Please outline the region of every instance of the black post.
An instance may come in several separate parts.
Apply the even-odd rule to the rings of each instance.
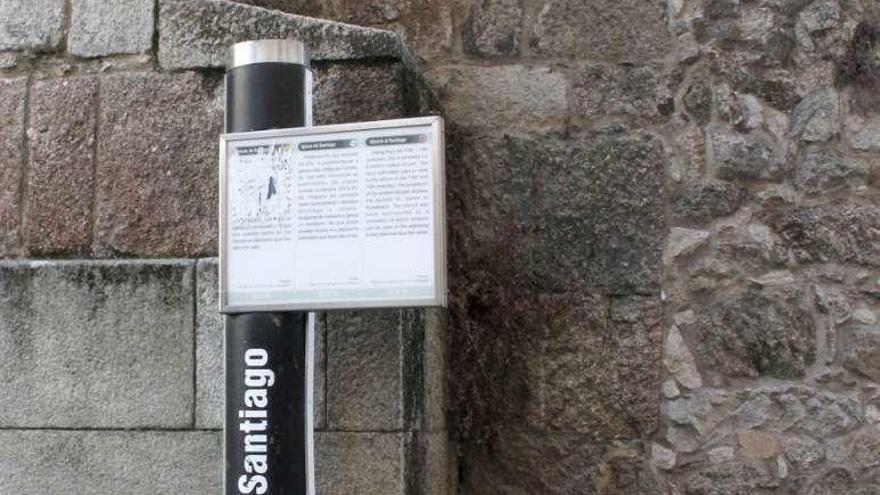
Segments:
[[[309,357],[306,353],[308,315],[304,312],[262,312],[227,316],[225,331],[226,403],[224,432],[225,494],[307,495],[309,481],[307,460],[310,420],[307,402],[306,374]],[[236,44],[232,49],[231,61],[226,74],[226,132],[243,132],[310,125],[309,71],[309,55],[306,47],[299,42],[287,40],[264,40]]]

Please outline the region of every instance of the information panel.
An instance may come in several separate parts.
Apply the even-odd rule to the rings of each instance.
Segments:
[[[230,313],[255,311],[414,306],[446,306],[446,266],[443,121],[439,116],[327,126],[276,130],[223,135],[220,142],[221,212],[220,272],[221,312]]]

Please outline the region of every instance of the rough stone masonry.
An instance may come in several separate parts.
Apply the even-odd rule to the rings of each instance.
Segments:
[[[452,289],[449,314],[416,311],[332,313],[323,316],[318,406],[320,494],[446,493],[450,472],[464,494],[880,494],[880,6],[873,0],[335,0],[159,1],[8,0],[0,6],[0,250],[9,259],[0,268],[0,396],[23,399],[0,410],[0,492],[153,493],[158,489],[214,494],[219,476],[219,321],[215,314],[216,263],[211,258],[216,240],[214,155],[223,46],[249,36],[296,36],[314,44],[319,55],[316,112],[321,123],[411,115],[430,109],[446,116]],[[276,9],[394,30],[405,40],[405,51],[391,33],[282,14]],[[125,478],[101,478],[108,467],[127,473]],[[168,466],[170,458],[186,459],[193,465]]]
[[[5,0],[0,2],[0,392],[0,494],[150,494],[161,493],[214,494],[221,492],[223,400],[222,321],[217,312],[217,142],[222,124],[224,52],[236,40],[291,36],[305,41],[315,50],[315,120],[323,124],[419,115],[424,109],[408,56],[395,33],[271,11],[221,0],[38,0]],[[450,449],[444,412],[444,313],[434,310],[376,310],[319,315],[315,415],[319,494],[452,494],[455,457]]]
[[[318,2],[298,0],[248,0],[253,3],[394,29],[415,53],[450,127],[449,167],[453,297],[449,330],[450,417],[459,444],[461,492],[471,494],[880,494],[880,208],[880,4],[872,0],[509,0]]]

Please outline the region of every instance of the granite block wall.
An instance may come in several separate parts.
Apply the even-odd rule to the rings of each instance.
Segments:
[[[293,15],[220,0],[128,0],[117,2],[82,0],[0,1],[0,247],[0,482],[0,494],[219,493],[222,480],[223,322],[217,311],[217,140],[222,129],[224,53],[233,41],[266,37],[295,37],[312,45],[315,57],[315,117],[318,124],[413,116],[423,112],[404,47],[395,33]],[[454,492],[455,455],[449,444],[445,415],[445,313],[438,309],[325,312],[318,315],[316,391],[318,494],[446,494]]]
[[[153,476],[165,464],[149,461],[156,446],[196,460],[217,447],[217,321],[211,313],[215,245],[212,152],[221,100],[218,88],[223,47],[243,37],[292,35],[316,47],[316,114],[322,123],[439,111],[447,118],[451,296],[450,312],[333,313],[322,316],[321,401],[317,419],[322,493],[445,493],[451,471],[461,494],[872,494],[880,492],[880,270],[880,194],[880,8],[874,0],[246,0],[158,0],[151,11],[136,1],[106,3],[71,0],[0,1],[0,249],[4,255],[3,346],[26,358],[1,364],[7,395],[23,395],[31,406],[4,410],[0,433],[32,450],[0,458],[0,487],[27,494],[35,460],[57,468],[40,481],[106,494],[125,486],[187,486],[194,478]],[[172,370],[140,377],[141,361],[98,352],[112,329],[124,351],[160,352],[146,342],[176,338],[174,329],[143,336],[132,323],[107,320],[98,307],[128,308],[135,296],[156,301],[176,289],[193,295],[162,315],[192,340],[160,358],[181,363],[189,390]],[[144,379],[167,382],[165,402],[133,408],[106,405],[118,372],[145,389]],[[153,16],[150,43],[135,29],[99,32],[97,16]],[[133,466],[122,479],[102,479],[98,467],[115,462]],[[314,15],[394,31],[378,31],[283,14]],[[71,341],[46,338],[42,328],[68,329]],[[131,445],[123,459],[95,446]],[[100,406],[79,400],[89,394],[105,399]],[[77,464],[64,462],[70,452],[82,453]],[[78,304],[50,303],[62,294]],[[179,466],[204,473],[211,465]],[[89,327],[65,323],[88,317]],[[67,360],[48,358],[70,348]],[[53,361],[47,374],[35,362]]]
[[[875,0],[534,0],[364,1],[247,0],[254,3],[392,29],[399,32],[417,59],[450,127],[449,166],[453,296],[449,333],[451,420],[459,442],[461,492],[472,494],[771,494],[880,493],[880,408],[878,300],[878,171],[880,167],[880,8]]]

